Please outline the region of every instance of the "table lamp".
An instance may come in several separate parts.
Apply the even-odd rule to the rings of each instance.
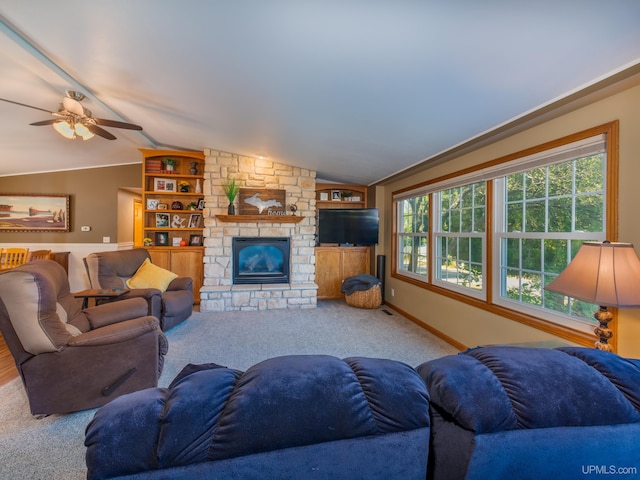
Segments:
[[[640,307],[640,260],[635,252],[633,245],[629,243],[614,243],[607,241],[601,243],[593,242],[585,242],[565,270],[544,288],[546,290],[594,304],[599,305],[599,309],[594,313],[594,317],[600,324],[593,330],[600,339],[594,344],[597,349],[608,351],[612,351],[612,347],[607,341],[613,337],[613,332],[607,327],[613,316],[607,307],[627,308]]]

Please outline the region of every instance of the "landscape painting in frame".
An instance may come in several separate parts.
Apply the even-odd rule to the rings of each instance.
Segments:
[[[0,194],[0,231],[25,232],[66,232],[70,231],[69,212],[69,195],[15,194]]]

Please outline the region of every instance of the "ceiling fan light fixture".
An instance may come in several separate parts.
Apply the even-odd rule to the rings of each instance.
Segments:
[[[53,128],[61,135],[66,138],[72,140],[76,138],[76,133],[73,127],[65,120],[57,122],[52,124]]]
[[[84,140],[88,140],[94,137],[93,133],[89,131],[87,127],[81,123],[76,123],[74,126],[75,133],[80,136]]]

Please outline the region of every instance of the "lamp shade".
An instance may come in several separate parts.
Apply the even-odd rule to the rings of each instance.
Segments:
[[[635,252],[632,244],[603,242],[604,243],[585,242],[574,258],[562,273],[545,287],[546,290],[558,293],[603,307],[607,306],[618,307],[640,307],[640,260]]]

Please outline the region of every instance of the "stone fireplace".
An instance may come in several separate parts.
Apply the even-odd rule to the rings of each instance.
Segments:
[[[315,282],[315,172],[256,158],[209,149],[205,149],[205,166],[203,192],[205,202],[204,219],[204,285],[201,290],[200,310],[205,312],[304,308],[315,308],[317,304],[317,286]],[[256,217],[227,215],[228,202],[221,185],[228,178],[234,178],[242,188],[263,189],[278,189],[286,191],[287,217],[270,216]],[[256,245],[265,244],[274,248],[273,239],[284,239],[288,246],[288,267],[283,264],[279,273],[259,271],[251,280],[247,271],[239,275],[234,270],[245,260],[235,256],[234,245],[238,238],[251,239]],[[262,252],[254,249],[252,253],[254,265],[250,268],[247,263],[244,269],[267,270],[274,268],[274,264],[268,266]],[[291,218],[290,206],[295,204],[295,219]]]

